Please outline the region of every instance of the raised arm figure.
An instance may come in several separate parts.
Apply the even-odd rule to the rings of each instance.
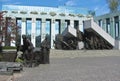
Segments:
[[[23,43],[23,53],[26,60],[31,60],[32,56],[33,58],[32,53],[34,48],[32,42],[25,36],[27,35],[22,35]]]

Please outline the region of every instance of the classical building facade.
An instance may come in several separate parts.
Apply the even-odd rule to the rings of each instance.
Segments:
[[[49,37],[51,41],[51,48],[54,48],[54,44],[53,42],[55,39],[56,34],[61,34],[68,25],[72,26],[70,27],[79,28],[82,32],[83,30],[83,21],[87,20],[91,18],[92,18],[89,14],[87,9],[71,7],[62,6],[56,7],[45,7],[29,6],[25,6],[9,5],[3,5],[2,8],[3,11],[7,11],[5,17],[13,17],[16,22],[16,23],[20,28],[20,32],[19,32],[21,36],[24,34],[28,36],[32,42],[35,47],[39,47],[41,42],[44,40],[46,35],[49,35]],[[11,46],[15,46],[15,44],[11,42]],[[21,43],[22,45],[22,40]]]
[[[105,31],[109,34],[115,39],[120,39],[120,11],[117,11],[119,12],[105,14],[100,16],[95,17],[94,19],[97,24]]]

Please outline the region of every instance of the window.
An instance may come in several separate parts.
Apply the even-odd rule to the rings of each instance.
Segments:
[[[106,20],[106,32],[110,34],[110,19],[108,17]]]
[[[55,23],[55,35],[59,34],[60,32],[60,20],[56,20]]]
[[[26,33],[27,37],[31,40],[31,31],[32,23],[31,19],[26,19]]]
[[[44,33],[50,35],[51,25],[51,20],[47,19],[49,20],[46,20],[46,33]]]
[[[68,27],[70,24],[70,20],[65,20],[65,27]]]
[[[36,22],[36,47],[40,47],[41,41],[41,31],[40,33],[41,29],[41,19],[37,19]]]
[[[99,20],[98,23],[101,28],[102,26],[102,20]]]
[[[17,26],[17,34],[16,38],[17,36],[17,41],[16,42],[17,44],[21,44],[21,32],[22,20],[21,18],[17,18],[16,20]]]
[[[77,29],[78,29],[79,25],[79,21],[75,20],[74,23],[74,28]]]

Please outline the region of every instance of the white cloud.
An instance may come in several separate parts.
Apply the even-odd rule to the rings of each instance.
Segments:
[[[76,5],[76,4],[74,0],[70,0],[66,2],[65,5],[69,6],[73,6]]]

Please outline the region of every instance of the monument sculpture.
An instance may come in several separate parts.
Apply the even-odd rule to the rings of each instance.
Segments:
[[[41,46],[41,50],[42,56],[43,64],[49,64],[50,63],[49,60],[50,48],[50,44],[49,37],[50,36],[46,35],[45,40],[42,41]]]
[[[24,66],[26,66],[31,67],[36,66],[40,64],[49,64],[49,55],[50,47],[50,43],[48,39],[48,38],[47,34],[45,38],[41,43],[41,47],[39,48],[34,48],[32,43],[31,42],[26,36],[27,35],[24,35],[22,36],[23,40],[23,45],[18,46],[20,45],[17,46],[17,51],[21,51],[23,54],[22,53],[21,57],[18,57],[23,60],[24,64],[23,62]]]
[[[22,44],[23,50],[23,55],[26,61],[27,60],[32,60],[33,58],[33,49],[34,49],[33,45],[30,40],[25,36],[27,35],[22,35],[23,41],[23,46]]]
[[[54,42],[55,44],[55,48],[57,49],[70,50],[74,50],[78,49],[78,46],[80,50],[81,49],[90,49],[88,50],[97,49],[111,49],[114,47],[110,44],[103,38],[96,33],[84,30],[84,32],[82,32],[78,29],[76,29],[72,27],[66,31],[67,28],[69,28],[68,26],[65,30],[65,35],[61,34],[56,35],[56,38]],[[72,29],[76,31],[76,32],[74,32],[75,33],[76,33],[76,37],[75,35],[73,35],[73,31],[72,32],[68,30]],[[82,47],[80,47],[81,44]]]

